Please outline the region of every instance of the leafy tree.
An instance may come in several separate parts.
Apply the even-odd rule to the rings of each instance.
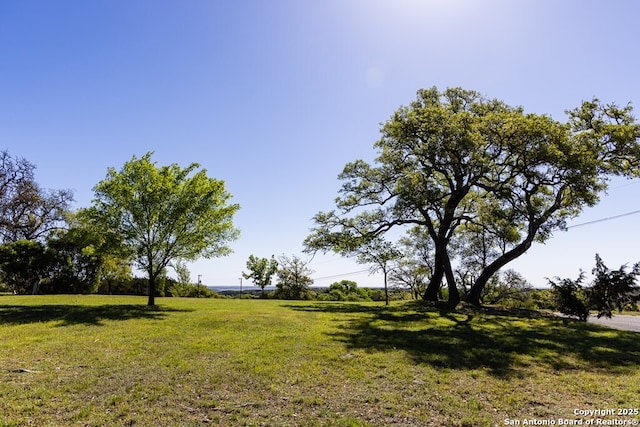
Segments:
[[[124,245],[131,249],[136,265],[148,274],[148,305],[154,305],[157,281],[169,263],[175,259],[192,260],[202,257],[225,256],[230,250],[226,243],[237,238],[239,231],[233,227],[232,217],[239,208],[238,204],[228,204],[231,196],[225,189],[223,181],[207,177],[205,169],[197,171],[200,166],[195,162],[183,169],[176,164],[158,167],[151,159],[153,153],[148,153],[139,159],[134,157],[118,171],[110,167],[106,178],[94,187],[95,194],[91,216],[98,218],[103,229],[116,231]]]
[[[399,259],[401,255],[400,251],[392,244],[382,239],[377,237],[358,247],[355,252],[357,262],[363,264],[371,264],[370,271],[372,273],[382,272],[383,276],[383,280],[385,297],[385,304],[389,306],[389,294],[388,289],[389,275],[392,270],[393,262]]]
[[[37,241],[29,240],[19,240],[19,241],[7,243],[0,245],[0,276],[3,282],[8,285],[10,291],[14,293],[21,294],[38,293],[41,283],[48,279],[55,254],[42,243]]]
[[[172,265],[177,275],[177,281],[182,284],[189,285],[191,282],[191,275],[189,270],[185,262],[178,260]]]
[[[33,172],[36,167],[23,158],[14,158],[6,151],[1,151],[0,156],[0,241],[5,242],[13,242],[21,240],[37,240],[44,241],[52,231],[59,229],[63,223],[64,215],[73,199],[72,193],[68,190],[43,190],[35,181]]]
[[[263,298],[265,294],[264,291],[265,287],[270,286],[272,282],[272,279],[278,270],[278,264],[273,255],[270,259],[266,258],[259,258],[251,254],[245,265],[249,271],[249,273],[242,272],[242,276],[246,279],[251,280],[253,284],[261,288],[261,294]]]
[[[100,283],[103,260],[102,254],[97,249],[92,235],[85,230],[78,228],[71,229],[58,233],[47,241],[47,246],[56,255],[50,268],[50,280],[43,288],[44,292],[57,293],[93,293],[97,291]]]
[[[315,232],[306,238],[304,243],[306,252],[314,253],[319,250],[326,252],[331,250],[344,256],[348,256],[355,257],[358,263],[371,265],[370,272],[373,274],[377,272],[383,272],[385,296],[386,304],[389,305],[388,286],[388,276],[391,270],[392,261],[397,260],[401,255],[400,251],[392,244],[386,241],[380,236],[370,234],[358,233],[353,233],[349,231],[344,231],[336,233],[331,233],[324,229],[316,229]]]
[[[398,286],[409,290],[412,299],[419,299],[424,293],[426,289],[426,283],[429,277],[429,273],[424,266],[417,263],[411,259],[401,258],[397,263],[392,266],[392,269],[389,275],[389,282]]]
[[[413,227],[406,232],[404,237],[400,238],[398,242],[399,258],[392,267],[389,278],[391,282],[410,289],[412,299],[419,299],[424,293],[426,289],[426,284],[433,273],[433,250],[428,235],[425,235],[423,230],[418,227]]]
[[[532,289],[530,292],[530,304],[531,304],[529,308],[539,310],[556,310],[556,306],[554,302],[554,293],[553,289]]]
[[[184,297],[188,296],[192,293],[191,288],[194,288],[191,284],[191,277],[189,269],[184,261],[179,260],[172,264],[172,266],[177,275],[177,280],[170,285],[169,291],[172,296]]]
[[[100,286],[98,290],[101,293],[112,294],[114,284],[129,282],[133,279],[130,260],[122,256],[111,253],[106,253],[102,259],[102,264],[100,272]]]
[[[294,255],[290,258],[283,255],[279,259],[279,268],[277,272],[278,280],[276,287],[275,295],[277,298],[297,300],[307,299],[309,294],[309,287],[313,284],[313,280],[309,276],[314,272],[307,266],[307,262]]]
[[[77,256],[88,257],[96,267],[96,290],[109,294],[113,293],[111,287],[114,282],[126,282],[132,278],[131,266],[133,254],[130,249],[123,244],[118,233],[114,230],[105,228],[93,209],[82,209],[74,213],[68,213],[65,217],[67,224],[66,229],[56,233],[56,239],[66,241],[68,245],[75,245]]]
[[[332,283],[328,290],[328,296],[330,300],[337,301],[370,301],[371,299],[367,290],[362,288],[358,288],[356,281],[342,280],[341,281]]]
[[[612,175],[635,176],[640,175],[640,129],[633,119],[630,106],[603,105],[596,98],[569,112],[569,123],[561,123],[545,115],[526,114],[521,107],[512,107],[498,100],[486,99],[476,92],[455,88],[441,92],[434,88],[418,91],[417,99],[408,106],[400,108],[382,128],[382,138],[374,144],[379,153],[373,166],[361,159],[347,164],[339,177],[343,183],[334,211],[318,213],[314,218],[316,226],[305,242],[310,247],[327,247],[339,252],[344,249],[345,241],[358,245],[398,227],[417,226],[427,234],[433,245],[433,272],[423,298],[436,300],[443,280],[447,283],[450,305],[457,305],[459,297],[453,266],[456,257],[464,259],[460,248],[478,248],[479,244],[487,245],[476,271],[466,300],[479,305],[483,289],[491,277],[506,265],[526,252],[535,241],[544,242],[570,218],[576,216],[586,206],[594,205]]]

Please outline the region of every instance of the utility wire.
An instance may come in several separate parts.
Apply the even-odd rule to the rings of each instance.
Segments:
[[[359,274],[365,272],[369,272],[369,269],[364,269],[366,270],[361,270],[347,273],[339,274],[317,278],[313,278],[313,280],[320,280],[333,278],[351,275]]]
[[[608,221],[631,215],[639,214],[640,210],[635,210],[637,211],[633,211],[609,217],[599,219],[578,224],[567,226],[566,229],[574,228]],[[371,270],[363,270],[328,276],[318,278],[314,278],[314,280],[320,280],[327,279],[358,274],[369,271]]]
[[[582,223],[569,226],[566,227],[566,229],[574,228],[587,225],[608,221],[619,218],[636,214],[640,213],[640,210],[635,210],[637,211],[633,211],[613,216],[599,219]]]

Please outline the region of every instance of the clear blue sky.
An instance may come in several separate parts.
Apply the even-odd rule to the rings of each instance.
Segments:
[[[159,164],[200,162],[212,177],[223,179],[241,209],[235,221],[242,232],[231,257],[199,261],[191,266],[192,279],[200,274],[205,285],[237,284],[248,255],[299,254],[316,212],[331,209],[340,184],[336,176],[347,162],[360,158],[372,160],[380,126],[397,108],[412,101],[418,88],[461,86],[564,121],[564,111],[594,97],[640,108],[639,59],[638,55],[640,2],[580,0],[461,1],[449,0],[329,0],[325,1],[99,0],[8,0],[0,2],[0,147],[37,165],[36,179],[43,187],[73,189],[77,208],[90,206],[94,185],[105,177],[108,166],[119,168],[130,158],[153,150]],[[544,285],[546,276],[576,277],[580,268],[591,270],[597,251],[609,267],[640,261],[638,215],[560,231],[548,244],[536,246],[512,265],[535,285]],[[573,224],[640,210],[640,183],[617,181],[598,207],[585,211]],[[363,285],[381,285],[381,278],[364,273],[338,276],[367,268],[335,256],[316,257],[310,265],[315,271],[316,285],[327,285],[344,277]]]

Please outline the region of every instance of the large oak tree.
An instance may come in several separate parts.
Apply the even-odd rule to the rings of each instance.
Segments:
[[[192,260],[202,257],[206,258],[225,255],[231,251],[227,244],[238,237],[239,231],[233,226],[232,217],[239,208],[238,204],[230,204],[231,194],[225,190],[224,181],[208,177],[205,171],[195,162],[183,169],[177,164],[158,166],[152,160],[152,153],[148,153],[139,159],[135,157],[125,163],[121,170],[110,168],[105,179],[96,185],[92,213],[108,230],[117,232],[124,244],[130,248],[137,266],[147,273],[149,282],[148,295],[148,305],[155,305],[156,280],[172,260]]]
[[[486,98],[476,92],[457,88],[442,91],[433,88],[418,91],[417,98],[408,106],[399,108],[381,129],[382,137],[375,144],[379,154],[373,165],[361,160],[347,164],[339,177],[343,182],[335,210],[315,215],[316,226],[305,242],[308,250],[329,248],[343,254],[345,247],[364,244],[373,237],[397,228],[417,226],[424,230],[432,242],[434,253],[433,273],[424,295],[426,300],[435,300],[443,280],[447,281],[450,305],[456,306],[460,298],[454,274],[455,250],[469,243],[492,245],[491,249],[484,247],[485,259],[468,294],[468,301],[479,305],[481,292],[489,279],[504,266],[526,252],[534,241],[545,241],[570,218],[575,217],[584,207],[597,204],[599,194],[606,189],[609,178],[615,175],[638,176],[640,169],[640,130],[631,114],[631,106],[605,105],[594,99],[569,112],[569,122],[562,123],[546,115],[525,113],[522,107],[512,107],[499,100]]]

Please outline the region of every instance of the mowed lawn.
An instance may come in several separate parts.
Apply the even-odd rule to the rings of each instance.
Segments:
[[[467,310],[449,312],[405,302],[386,307],[380,303],[346,303],[232,299],[194,299],[160,298],[156,309],[147,308],[145,297],[74,296],[0,296],[0,426],[198,426],[202,425],[331,426],[473,426],[505,425],[505,420],[590,418],[574,415],[574,410],[640,408],[640,334],[529,313]],[[634,419],[616,416],[599,418]]]

